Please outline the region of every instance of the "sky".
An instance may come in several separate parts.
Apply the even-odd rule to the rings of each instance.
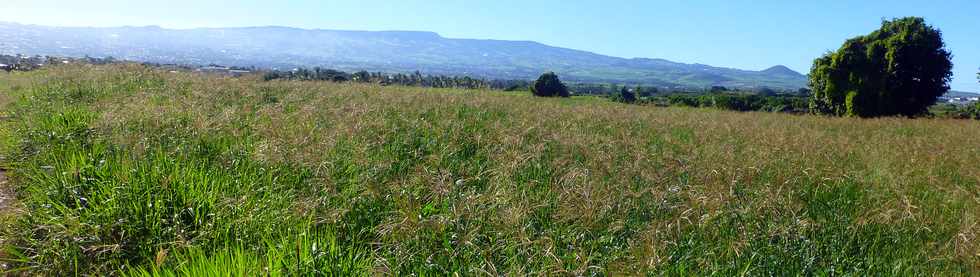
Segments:
[[[0,21],[59,26],[139,26],[154,25],[171,28],[262,26],[273,25],[317,29],[362,30],[405,30],[432,31],[451,38],[531,40],[551,45],[622,57],[661,58],[679,62],[758,70],[781,64],[806,74],[813,60],[824,53],[837,49],[848,38],[869,33],[879,27],[882,19],[909,16],[925,17],[928,23],[942,30],[947,47],[954,55],[954,72],[953,89],[980,92],[976,76],[980,63],[980,0],[921,1],[895,0],[826,0],[822,1],[742,0],[486,0],[212,0],[3,0],[4,6]]]

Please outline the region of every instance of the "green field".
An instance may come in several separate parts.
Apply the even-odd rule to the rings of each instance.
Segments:
[[[61,66],[30,72],[0,73],[0,168],[6,169],[16,201],[0,211],[0,275],[199,275],[222,276],[265,275],[673,275],[869,275],[948,276],[980,274],[980,121],[935,119],[861,119],[627,105],[596,98],[544,99],[516,93],[287,81],[262,82],[259,77],[232,78],[160,71],[133,65]]]

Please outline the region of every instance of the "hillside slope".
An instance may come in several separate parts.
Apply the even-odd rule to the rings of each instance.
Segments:
[[[392,31],[375,32],[357,31],[314,30],[280,27],[209,28],[176,30],[156,27],[121,27],[107,28],[53,27],[0,22],[0,53],[75,56],[109,56],[131,60],[165,63],[218,64],[285,68],[319,66],[348,70],[412,72],[417,70],[433,74],[468,75],[479,77],[507,79],[531,79],[545,71],[556,71],[567,80],[585,82],[611,82],[653,85],[667,87],[704,87],[717,85],[743,88],[765,86],[776,88],[791,89],[805,86],[806,77],[781,65],[762,71],[753,71],[674,62],[661,59],[626,59],[577,50],[550,46],[535,42],[446,38],[432,32]]]

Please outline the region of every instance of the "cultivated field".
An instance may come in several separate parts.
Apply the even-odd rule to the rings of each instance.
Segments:
[[[417,275],[683,275],[980,275],[980,121],[916,119],[856,119],[625,105],[594,98],[544,99],[517,93],[448,90],[314,82],[262,82],[259,77],[230,78],[158,71],[132,65],[118,66],[65,66],[24,73],[0,74],[0,155],[17,200],[0,211],[1,272],[29,275],[183,275],[378,274]]]

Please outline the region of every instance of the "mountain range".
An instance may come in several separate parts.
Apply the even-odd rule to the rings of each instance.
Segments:
[[[662,59],[620,58],[585,51],[551,46],[531,41],[484,40],[446,38],[432,32],[404,31],[348,31],[275,27],[168,29],[154,26],[136,27],[57,27],[0,22],[0,54],[114,57],[118,59],[159,63],[242,66],[287,69],[316,66],[350,71],[359,70],[394,72],[422,72],[428,74],[461,75],[497,79],[532,79],[546,71],[555,71],[565,80],[574,82],[639,84],[666,87],[702,88],[712,86],[743,88],[768,87],[778,89],[796,89],[806,86],[806,76],[780,65],[760,71],[745,70],[675,62]]]

